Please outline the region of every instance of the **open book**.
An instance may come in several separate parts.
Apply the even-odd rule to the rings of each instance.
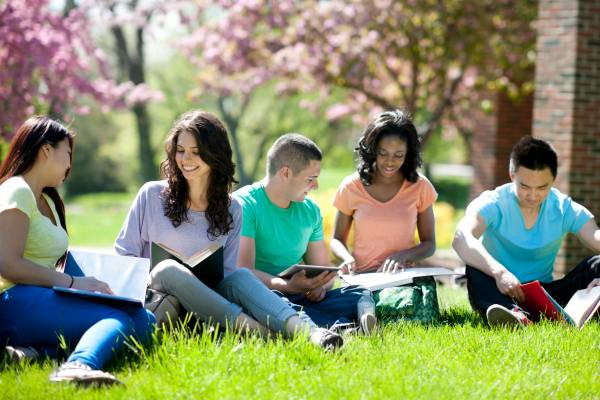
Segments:
[[[349,285],[360,285],[365,287],[370,290],[376,290],[405,285],[413,282],[413,279],[425,276],[452,275],[462,275],[459,273],[447,268],[435,267],[411,267],[399,272],[392,273],[386,272],[369,272],[364,274],[348,275],[341,275],[341,278]]]
[[[167,259],[172,259],[180,263],[190,269],[193,274],[208,287],[213,288],[217,286],[224,278],[223,256],[223,248],[220,243],[215,241],[200,250],[189,257],[185,257],[175,250],[163,244],[152,242],[151,249],[151,270],[160,262]]]
[[[401,286],[407,284],[412,283],[414,278],[429,276],[452,275],[461,275],[459,273],[447,268],[437,267],[412,267],[396,273],[386,273],[380,272],[351,275],[341,275],[341,277],[348,285],[361,285],[372,291],[392,287]]]
[[[149,259],[85,251],[69,251],[67,255],[64,272],[75,277],[92,276],[99,280],[106,282],[115,294],[113,295],[90,291],[56,286],[52,288],[57,292],[87,297],[106,302],[128,303],[143,306],[144,304],[150,264]]]
[[[336,272],[340,270],[340,266],[320,266],[316,265],[296,264],[279,273],[278,276],[285,279],[289,279],[290,278],[299,271],[304,270],[308,278],[312,278],[326,271],[329,272]]]
[[[600,307],[600,285],[589,289],[578,290],[572,297],[563,309],[545,290],[538,281],[533,281],[520,286],[526,297],[524,302],[520,305],[524,310],[528,312],[533,319],[538,319],[542,315],[551,320],[564,320],[570,324],[581,328],[593,317]]]

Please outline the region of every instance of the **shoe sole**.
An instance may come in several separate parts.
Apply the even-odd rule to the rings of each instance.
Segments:
[[[375,331],[377,324],[377,318],[372,314],[366,314],[361,317],[360,322],[361,329],[364,335],[370,335]]]
[[[81,386],[86,387],[102,386],[123,385],[123,383],[114,376],[88,376],[72,377],[50,376],[49,379],[52,382],[67,382],[74,383]]]
[[[491,307],[487,310],[486,315],[488,323],[491,327],[524,327],[524,324],[515,317],[510,311],[503,308],[497,308]]]

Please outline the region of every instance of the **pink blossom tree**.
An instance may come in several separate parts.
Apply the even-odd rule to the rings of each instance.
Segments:
[[[318,92],[324,100],[334,88],[342,88],[347,92],[346,100],[329,108],[326,113],[333,120],[350,115],[355,122],[363,124],[370,115],[386,108],[399,107],[406,108],[414,114],[424,141],[446,118],[458,120],[465,110],[478,106],[479,96],[486,90],[502,88],[517,96],[532,89],[531,79],[535,34],[531,26],[536,14],[535,2],[516,2],[508,0],[482,0],[477,2],[424,0],[308,0],[300,2],[291,0],[216,0],[223,11],[222,17],[209,19],[190,39],[205,64],[218,71],[222,78],[211,83],[227,90],[245,93],[250,88],[275,78],[279,79],[281,91]],[[310,105],[317,110],[321,104],[317,101]]]
[[[154,155],[149,143],[150,122],[145,108],[148,102],[162,99],[162,94],[146,85],[144,74],[143,42],[138,41],[138,54],[129,57],[124,34],[119,36],[123,25],[132,21],[125,18],[118,23],[114,19],[110,20],[117,44],[119,65],[125,70],[117,79],[108,56],[97,46],[90,32],[99,15],[107,17],[98,11],[98,7],[105,5],[109,13],[118,1],[97,2],[83,1],[76,3],[72,0],[66,1],[63,12],[51,9],[49,0],[8,0],[0,4],[0,96],[3,112],[0,116],[0,135],[8,139],[20,123],[28,116],[34,113],[44,113],[67,120],[74,114],[87,114],[90,110],[90,103],[87,99],[95,100],[102,110],[131,108],[137,118],[138,124],[140,162],[144,180],[155,176]],[[142,7],[135,9],[135,19],[145,28],[143,15],[148,16],[148,9]],[[140,35],[143,39],[143,27]]]
[[[71,113],[86,114],[90,109],[82,100],[87,97],[96,101],[104,109],[122,107],[138,98],[145,89],[128,82],[118,85],[112,80],[105,55],[94,43],[89,33],[89,20],[84,11],[68,5],[64,15],[49,8],[49,0],[7,0],[0,5],[0,88],[0,102],[3,111],[0,115],[0,135],[8,140],[20,122],[33,113],[45,113],[68,120]]]

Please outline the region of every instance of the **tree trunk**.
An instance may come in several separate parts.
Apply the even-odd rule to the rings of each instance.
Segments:
[[[133,111],[136,118],[137,128],[139,140],[138,147],[140,166],[140,173],[146,182],[147,181],[156,179],[157,175],[157,168],[154,162],[154,153],[150,141],[150,124],[151,124],[146,105],[144,104],[138,104],[133,107]]]
[[[239,141],[238,128],[240,119],[241,119],[245,111],[249,98],[244,98],[239,114],[236,116],[229,112],[228,111],[225,105],[225,97],[219,96],[217,102],[219,110],[231,137],[231,144],[235,156],[236,164],[236,169],[238,173],[239,186],[241,187],[251,183],[251,178],[246,174],[244,157],[241,151],[241,145]]]
[[[124,79],[128,79],[137,85],[145,82],[144,30],[144,27],[137,27],[135,34],[135,47],[134,54],[130,54],[130,52],[124,32],[121,26],[113,26],[112,31],[115,39],[117,56],[119,61],[118,64],[121,71],[121,75]],[[141,103],[133,106],[131,111],[135,114],[138,139],[138,155],[141,179],[144,181],[154,180],[158,176],[157,167],[154,160],[154,152],[151,143],[151,120],[148,113],[146,103]]]

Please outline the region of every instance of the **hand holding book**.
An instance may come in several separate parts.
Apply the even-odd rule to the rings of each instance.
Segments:
[[[600,286],[600,278],[596,278],[592,280],[588,286],[587,289],[590,290],[595,287],[598,286]]]
[[[313,277],[309,277],[306,270],[300,270],[292,275],[289,279],[288,284],[293,290],[299,292],[299,293],[303,292],[307,297],[311,294],[308,292],[322,288],[326,285],[333,279],[338,275],[335,271],[324,271]]]
[[[511,298],[519,303],[525,302],[525,294],[522,288],[521,283],[512,273],[505,269],[502,272],[495,276],[496,284],[500,292],[505,295]]]

